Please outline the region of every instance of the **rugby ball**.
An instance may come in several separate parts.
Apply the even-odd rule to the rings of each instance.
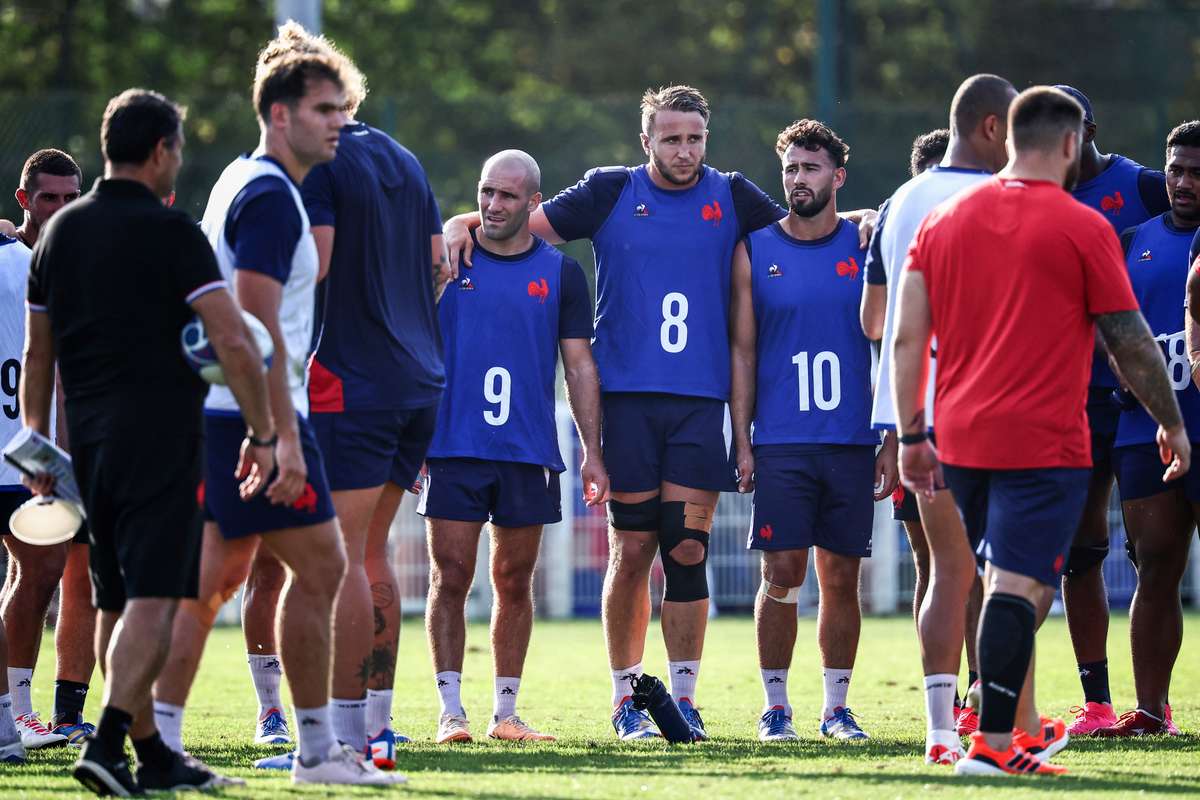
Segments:
[[[222,385],[226,383],[224,374],[215,350],[209,341],[202,321],[198,316],[184,326],[181,333],[181,346],[184,359],[201,378],[208,383]],[[244,310],[242,316],[264,359],[264,370],[270,366],[273,353],[273,342],[269,332],[263,323],[255,316]]]

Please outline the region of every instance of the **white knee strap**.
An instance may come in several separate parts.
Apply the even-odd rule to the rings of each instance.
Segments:
[[[777,586],[768,582],[764,579],[760,586],[760,593],[765,597],[776,602],[784,604],[798,604],[801,587],[799,586],[788,588]],[[784,597],[776,597],[770,593],[769,589],[774,589],[778,591],[785,591]]]

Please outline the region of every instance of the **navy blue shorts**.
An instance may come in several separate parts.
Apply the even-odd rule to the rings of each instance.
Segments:
[[[815,545],[844,556],[870,557],[874,512],[874,477],[875,447],[868,445],[818,445],[785,444],[754,446],[755,487],[752,518],[747,548],[768,551],[807,549]]]
[[[1105,476],[1112,476],[1114,472],[1113,451],[1121,410],[1120,404],[1113,395],[1113,390],[1108,387],[1089,387],[1086,409],[1091,437],[1093,472]]]
[[[234,475],[239,455],[240,445],[246,434],[246,425],[242,417],[206,414],[205,418],[206,432],[206,458],[203,494],[207,518],[216,521],[225,539],[233,539],[285,529],[312,526],[334,519],[335,513],[321,456],[312,427],[302,416],[297,418],[307,471],[307,482],[301,495],[291,506],[274,505],[266,497],[265,490],[248,502],[242,501],[238,494],[239,481]]]
[[[428,470],[416,512],[430,518],[472,522],[490,521],[500,527],[514,528],[556,523],[562,519],[559,474],[540,465],[524,463],[463,458],[430,458],[427,462]]]
[[[1014,470],[993,470],[957,467],[943,464],[944,476],[963,518],[970,540],[978,555],[999,568],[1035,579],[1049,586],[1057,586],[1082,515],[1092,470],[1080,468],[1053,468]]]
[[[736,491],[735,464],[731,448],[731,430],[726,403],[717,399],[657,393],[610,393],[602,393],[603,421],[603,458],[609,472],[611,489],[617,492],[636,492],[657,490],[664,481],[691,488],[716,491]]]
[[[310,418],[324,463],[331,491],[341,491],[376,487],[390,481],[406,489],[416,480],[433,436],[438,405],[418,409],[397,411],[351,411],[328,413],[313,413]]]
[[[1157,443],[1145,443],[1118,447],[1113,449],[1113,461],[1122,502],[1139,499],[1182,488],[1189,502],[1200,502],[1200,470],[1191,469],[1181,478],[1165,483],[1161,480],[1166,467],[1160,460]]]
[[[919,522],[920,518],[916,495],[905,488],[902,484],[898,484],[892,495],[893,509],[893,520],[904,522]],[[936,438],[932,429],[928,434],[930,440],[936,448]]]

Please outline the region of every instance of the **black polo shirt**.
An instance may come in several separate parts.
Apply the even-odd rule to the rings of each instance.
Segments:
[[[210,245],[192,218],[183,212],[165,207],[144,184],[130,180],[101,178],[87,194],[58,212],[44,229],[33,252],[28,289],[29,310],[48,313],[64,391],[70,441],[84,445],[131,432],[165,444],[202,433],[202,404],[208,388],[182,358],[180,331],[193,315],[189,303],[204,293],[225,286]]]

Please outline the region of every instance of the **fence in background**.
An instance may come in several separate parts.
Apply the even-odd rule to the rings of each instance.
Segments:
[[[584,506],[578,487],[579,448],[567,409],[561,402],[557,413],[560,444],[569,467],[562,477],[563,521],[546,529],[534,583],[539,614],[550,617],[597,617],[608,552],[606,519],[603,510]],[[722,494],[710,540],[709,574],[712,597],[718,613],[745,613],[751,611],[760,580],[758,555],[745,549],[751,510],[751,496]],[[911,607],[914,583],[912,554],[902,527],[891,519],[891,502],[876,503],[873,558],[864,560],[861,593],[867,613],[904,613]],[[391,540],[406,613],[422,612],[428,587],[428,569],[423,520],[415,511],[416,501],[407,498],[393,525]],[[1103,568],[1113,608],[1127,608],[1136,585],[1136,576],[1126,555],[1123,523],[1115,494],[1110,513],[1111,549]],[[491,597],[487,577],[487,535],[481,537],[475,584],[470,597],[468,611],[473,618],[484,618],[490,613]],[[1200,558],[1193,558],[1183,588],[1185,601],[1195,606],[1200,585]],[[815,610],[817,592],[810,559],[809,576],[801,593],[801,612]],[[662,574],[657,561],[651,584],[656,608],[662,594]]]

